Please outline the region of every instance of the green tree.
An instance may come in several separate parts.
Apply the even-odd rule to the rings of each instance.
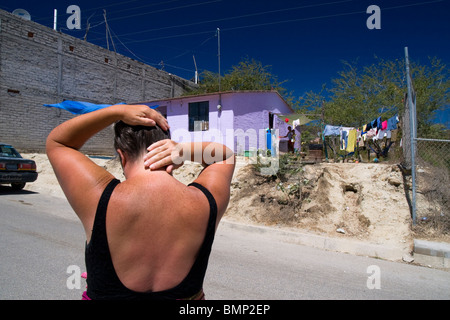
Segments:
[[[264,90],[277,90],[283,98],[292,106],[293,106],[296,100],[291,93],[286,92],[288,91],[282,86],[286,81],[280,82],[277,77],[271,72],[271,66],[263,66],[261,62],[251,59],[247,57],[234,66],[220,78],[220,91],[219,88],[219,74],[209,71],[205,71],[200,74],[200,80],[198,88],[186,93],[190,95],[208,93],[212,93],[222,91]]]
[[[390,60],[385,60],[375,57],[377,62],[369,66],[360,67],[357,62],[343,62],[344,67],[337,78],[332,79],[332,87],[319,93],[310,92],[301,99],[301,109],[316,113],[323,112],[325,124],[352,126],[359,127],[380,116],[385,119],[397,114],[403,114],[405,93],[407,92],[406,71],[404,59]],[[449,106],[449,91],[450,83],[448,67],[439,60],[433,57],[427,66],[412,62],[410,68],[417,100],[418,135],[428,137],[442,133],[442,128],[432,123],[437,111],[442,110]],[[325,101],[319,105],[317,101]]]
[[[427,138],[442,138],[442,133],[445,128],[442,124],[432,124],[436,111],[443,110],[449,107],[450,103],[450,76],[449,69],[439,60],[435,58],[430,60],[430,67],[416,64],[412,64],[412,75],[414,88],[416,95],[416,105],[418,126],[418,137]]]

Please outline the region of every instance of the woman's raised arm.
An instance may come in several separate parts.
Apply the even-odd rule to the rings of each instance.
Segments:
[[[82,221],[85,226],[90,223],[93,218],[97,204],[101,194],[108,183],[115,177],[103,168],[97,165],[86,156],[78,150],[94,135],[117,121],[121,120],[129,124],[153,126],[157,123],[162,129],[167,130],[169,127],[166,119],[156,111],[145,105],[116,105],[75,117],[56,127],[49,135],[46,142],[46,152],[59,183],[72,207]]]

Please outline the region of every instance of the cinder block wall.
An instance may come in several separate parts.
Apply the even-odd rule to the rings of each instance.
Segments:
[[[67,100],[85,101],[104,104],[112,104],[122,102],[128,103],[181,96],[186,89],[194,86],[193,82],[186,80],[124,56],[31,21],[27,21],[0,9],[0,141],[12,144],[21,152],[45,152],[45,138],[55,126],[75,116],[64,110],[44,107],[43,104],[52,104]],[[85,153],[110,155],[115,153],[112,147],[112,129],[107,129],[89,141],[83,148]]]

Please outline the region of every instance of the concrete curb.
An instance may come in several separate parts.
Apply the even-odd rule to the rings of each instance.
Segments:
[[[450,270],[450,243],[434,242],[414,239],[413,257],[407,245],[397,247],[367,243],[350,239],[343,239],[328,237],[307,233],[274,228],[270,227],[243,224],[223,219],[220,227],[238,229],[261,234],[270,233],[270,236],[285,242],[308,246],[325,250],[383,259],[393,261],[398,261],[413,262],[420,265],[441,269]]]
[[[414,261],[419,264],[437,268],[448,269],[450,270],[450,244],[448,243],[425,241],[427,240],[414,240]]]
[[[362,256],[374,257],[392,261],[401,261],[406,255],[410,255],[409,249],[404,248],[407,246],[398,246],[398,247],[374,244],[366,243],[360,241],[349,239],[343,239],[320,236],[320,235],[291,231],[268,227],[242,224],[230,221],[222,220],[221,223],[221,227],[238,229],[262,234],[270,233],[271,237],[274,237],[282,241],[296,244],[303,245],[325,250],[352,254]]]

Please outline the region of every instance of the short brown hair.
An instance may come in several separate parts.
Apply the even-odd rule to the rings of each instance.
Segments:
[[[119,149],[126,153],[131,160],[135,160],[152,144],[158,141],[166,139],[170,139],[170,132],[162,130],[159,126],[134,126],[124,123],[122,120],[114,124],[114,131],[115,135],[114,140],[114,146],[115,150]]]

